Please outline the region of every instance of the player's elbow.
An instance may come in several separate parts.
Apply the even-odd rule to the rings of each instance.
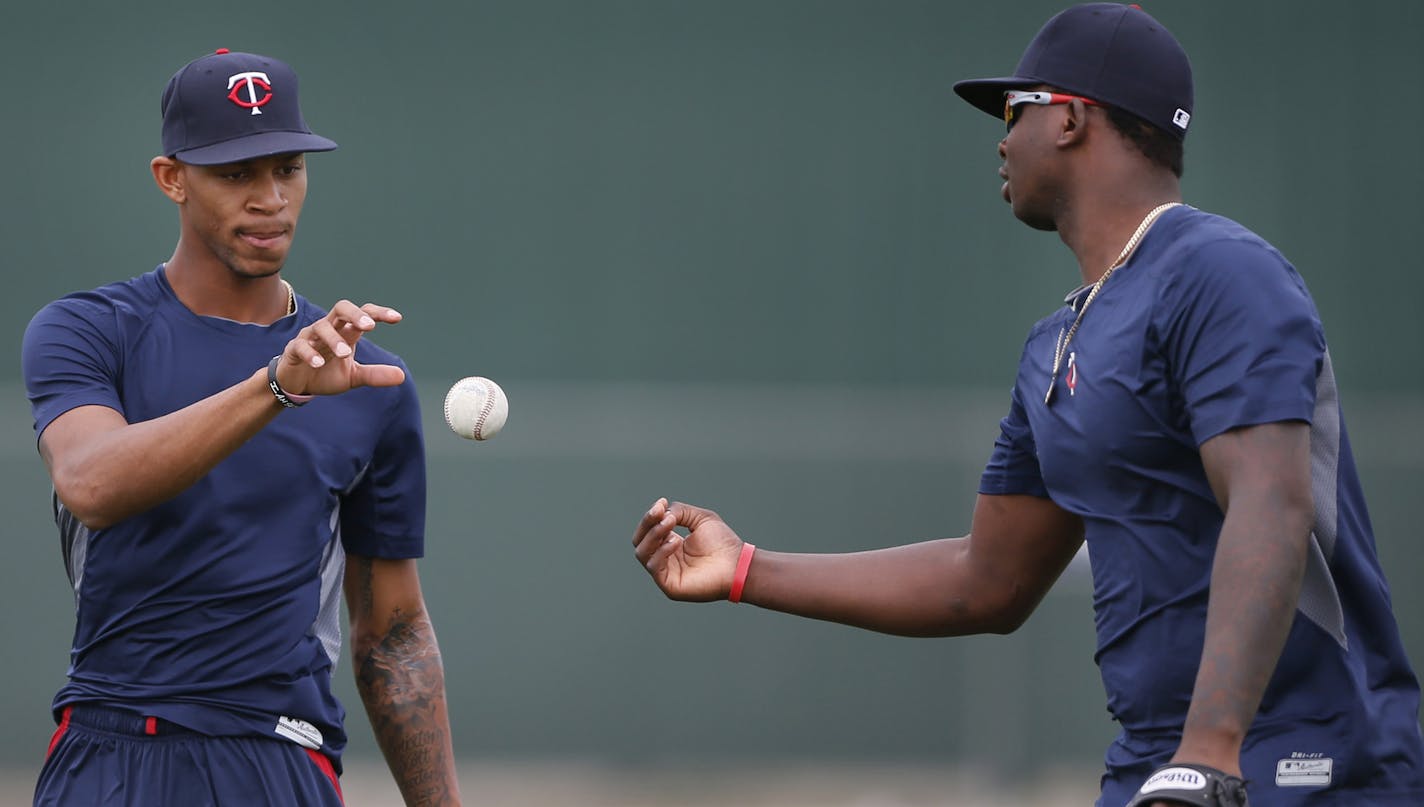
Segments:
[[[985,633],[997,633],[1002,636],[1006,636],[1022,627],[1034,613],[1034,609],[1039,605],[1036,598],[1033,602],[1012,601],[1003,603],[985,619]]]
[[[383,636],[375,629],[370,620],[357,620],[353,619],[350,624],[350,634],[349,639],[350,653],[356,672],[362,670],[376,654],[380,652],[383,642]]]
[[[379,638],[369,633],[353,633],[350,637],[350,654],[358,669],[365,660],[370,657],[371,653],[379,644]]]
[[[348,625],[350,647],[352,654],[358,661],[368,655],[372,649],[380,644],[382,636],[374,618],[370,614],[363,615],[358,613],[358,609],[352,609]]]
[[[1012,634],[1024,625],[1035,610],[1030,607],[1024,608],[1006,609],[997,614],[995,619],[990,622],[991,627],[984,632],[1002,635]]]
[[[1020,628],[1034,612],[1052,582],[1052,577],[1002,565],[976,565],[971,562],[968,566],[933,575],[933,585],[922,592],[923,597],[918,601],[936,603],[931,610],[934,624],[930,629],[934,635],[1010,634]]]
[[[106,486],[101,485],[93,476],[77,473],[71,473],[56,468],[51,475],[56,496],[61,504],[78,522],[91,531],[107,528],[121,520],[117,505]]]
[[[1003,635],[1014,633],[1025,624],[1035,611],[1044,593],[1036,587],[1028,587],[1017,584],[1010,584],[1003,587],[997,596],[990,598],[984,609],[985,632]]]
[[[1004,592],[981,592],[975,593],[966,593],[943,602],[936,610],[937,617],[933,620],[933,624],[925,626],[913,635],[934,636],[958,636],[984,634],[995,634],[1006,635],[1014,632],[1027,621],[1037,603],[1037,599],[1031,600],[1006,596]]]

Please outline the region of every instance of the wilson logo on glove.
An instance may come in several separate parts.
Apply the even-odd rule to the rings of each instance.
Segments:
[[[1160,802],[1201,807],[1248,807],[1245,780],[1208,766],[1183,763],[1165,765],[1152,773],[1127,806],[1138,807]]]
[[[1206,777],[1194,770],[1178,767],[1173,767],[1154,773],[1141,788],[1139,792],[1144,794],[1166,789],[1180,789],[1199,790],[1204,789],[1207,783]]]

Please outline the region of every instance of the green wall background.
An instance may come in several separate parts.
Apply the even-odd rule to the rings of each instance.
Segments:
[[[388,302],[407,316],[378,340],[404,355],[423,387],[432,480],[426,589],[445,654],[457,748],[466,758],[576,758],[626,765],[676,756],[965,761],[993,770],[1096,762],[1113,731],[1092,662],[1091,597],[1075,567],[1017,635],[937,641],[884,637],[729,605],[691,606],[666,603],[633,560],[627,539],[640,512],[659,494],[715,506],[754,543],[782,549],[846,551],[962,532],[1026,330],[1075,284],[1076,266],[1057,238],[1019,226],[998,197],[997,124],[951,94],[954,79],[1008,73],[1033,32],[1061,3],[828,0],[436,2],[13,3],[0,30],[6,169],[0,216],[9,284],[0,306],[8,351],[0,361],[0,495],[8,560],[0,572],[0,628],[9,685],[0,691],[0,767],[36,768],[50,730],[47,705],[63,676],[73,616],[19,375],[18,343],[29,316],[55,296],[146,271],[170,254],[177,215],[152,186],[146,163],[158,149],[159,90],[179,65],[218,46],[275,54],[299,70],[307,120],[342,149],[311,158],[312,189],[287,277],[309,298]],[[1424,5],[1402,0],[1362,3],[1203,1],[1147,4],[1193,55],[1198,90],[1184,185],[1189,203],[1237,218],[1273,241],[1301,269],[1321,308],[1406,643],[1424,663],[1424,598],[1415,585],[1424,562],[1413,505],[1424,487],[1424,386],[1420,220]],[[486,445],[458,440],[438,422],[439,397],[454,379],[478,373],[501,381],[514,404],[507,431]],[[357,758],[374,748],[344,667],[338,672]]]

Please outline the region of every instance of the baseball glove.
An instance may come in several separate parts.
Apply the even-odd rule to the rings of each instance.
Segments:
[[[1198,807],[1248,807],[1246,784],[1244,780],[1208,766],[1184,763],[1170,763],[1158,768],[1145,782],[1126,807],[1135,807],[1161,802]]]

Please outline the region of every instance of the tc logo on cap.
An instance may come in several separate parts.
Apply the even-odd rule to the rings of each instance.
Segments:
[[[262,115],[260,108],[268,103],[272,97],[272,88],[267,74],[259,71],[250,71],[235,74],[229,77],[227,98],[240,107],[251,109],[251,115]],[[259,90],[263,93],[259,99]],[[246,98],[242,97],[244,89]]]

